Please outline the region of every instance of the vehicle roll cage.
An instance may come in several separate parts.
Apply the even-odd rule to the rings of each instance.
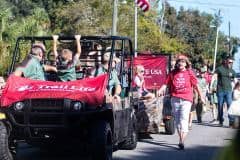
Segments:
[[[106,41],[112,41],[111,45],[111,49],[110,51],[111,53],[110,58],[110,62],[112,62],[113,58],[113,53],[118,50],[115,49],[115,42],[118,41],[122,41],[122,45],[120,51],[122,51],[121,54],[123,55],[125,54],[124,49],[125,51],[125,42],[128,41],[129,45],[129,49],[130,49],[129,53],[128,53],[131,58],[130,62],[132,63],[132,59],[134,55],[131,39],[127,37],[117,36],[81,36],[81,43],[86,43],[94,41],[99,41],[97,42]],[[50,41],[53,40],[52,36],[22,36],[17,38],[16,44],[13,52],[12,59],[10,66],[7,73],[9,75],[13,72],[14,68],[15,64],[16,66],[16,61],[19,59],[20,55],[19,49],[19,45],[21,41],[31,41],[31,45],[36,41],[42,41],[44,45],[45,43],[46,45],[46,41]],[[58,40],[61,42],[62,41],[71,41],[75,40],[74,36],[59,36]],[[110,63],[109,65],[109,69],[110,71],[112,67],[112,63]],[[123,61],[123,58],[125,57],[121,56],[121,63],[125,63]]]

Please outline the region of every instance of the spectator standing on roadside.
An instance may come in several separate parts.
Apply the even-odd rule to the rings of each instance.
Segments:
[[[193,101],[190,111],[189,117],[189,121],[188,126],[190,131],[192,128],[192,120],[193,122],[194,111],[196,110],[196,106],[198,101],[198,95],[196,91],[197,90],[193,90]],[[193,74],[197,75],[197,73],[196,69],[193,69],[192,66],[191,61],[189,65],[190,66],[189,69],[190,69],[195,73]]]
[[[201,89],[202,94],[201,94],[205,101],[206,103],[207,98],[208,88],[208,84],[206,79],[205,78],[206,69],[205,68],[201,68],[200,71],[200,73],[198,77],[198,84]],[[198,123],[202,123],[202,114],[206,109],[205,103],[204,105],[201,100],[201,97],[198,96],[198,101],[196,106],[196,110],[197,118]]]
[[[217,79],[214,77],[212,77],[210,85],[209,93],[210,101],[210,106],[212,113],[213,120],[210,122],[215,122],[217,119],[217,102],[218,104],[217,96],[217,92],[216,94],[217,88]]]
[[[188,127],[189,125],[189,130],[193,129],[192,128],[192,124],[193,118],[194,113],[193,113],[196,109],[196,107],[198,103],[198,94],[195,89],[194,91],[193,89],[193,101],[190,112],[189,117],[189,122]]]
[[[210,85],[212,76],[208,69],[208,66],[206,65],[204,65],[203,68],[200,69],[204,70],[204,75],[203,76],[206,80],[207,84]]]
[[[205,101],[199,88],[197,79],[195,75],[191,69],[189,69],[190,65],[190,63],[188,59],[185,55],[179,55],[177,58],[175,67],[173,71],[171,71],[167,77],[165,84],[159,89],[158,94],[159,96],[165,93],[167,88],[168,87],[169,87],[171,98],[171,104],[174,109],[175,113],[175,119],[177,127],[177,129],[179,137],[179,143],[178,145],[180,149],[184,149],[184,141],[186,137],[189,130],[188,127],[190,110],[192,105],[193,99],[193,87],[197,91],[200,96],[204,104],[206,102]]]
[[[240,109],[240,82],[238,81],[235,85],[233,91],[233,101],[230,108],[234,106],[237,107],[235,110],[238,108],[239,111]],[[240,116],[234,115],[232,115],[232,117],[234,120],[234,122],[232,126],[230,127],[235,128],[239,128],[240,126]]]
[[[203,76],[205,79],[207,83],[207,86],[208,90],[206,94],[206,108],[207,108],[211,105],[209,104],[210,102],[209,88],[211,83],[212,75],[209,70],[207,65],[206,64],[202,66],[201,70],[205,71],[204,72]]]
[[[240,100],[240,82],[237,82],[234,87],[233,94],[233,100]],[[240,106],[239,105],[239,107],[240,107]]]
[[[229,108],[232,102],[232,81],[235,81],[235,72],[232,68],[233,60],[233,58],[229,56],[225,58],[224,59],[222,65],[217,68],[215,72],[214,77],[217,78],[217,89],[218,107],[218,113],[219,123],[222,127],[224,121],[223,114],[223,110],[224,102],[226,102],[227,106],[227,108]],[[232,116],[228,115],[229,121],[229,126],[232,126],[234,122],[234,118]]]

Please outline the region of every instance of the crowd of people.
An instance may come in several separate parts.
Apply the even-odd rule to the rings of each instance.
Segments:
[[[76,80],[76,76],[75,67],[77,63],[81,53],[81,49],[80,40],[81,36],[79,35],[75,35],[76,42],[77,46],[77,53],[73,55],[72,51],[68,49],[62,49],[60,54],[58,54],[57,49],[57,44],[58,36],[54,34],[53,39],[53,55],[52,61],[55,63],[49,64],[45,64],[41,63],[46,53],[46,49],[44,44],[40,42],[35,43],[33,44],[29,53],[23,61],[16,69],[13,74],[16,76],[24,77],[36,80],[46,80],[45,72],[50,71],[57,73],[57,78],[61,81],[67,81]]]
[[[174,67],[167,77],[165,83],[158,92],[159,96],[163,94],[168,87],[169,89],[169,93],[171,96],[171,104],[174,109],[175,115],[175,119],[177,127],[179,138],[179,148],[184,150],[184,141],[186,137],[188,132],[192,125],[192,111],[196,110],[197,123],[202,123],[202,114],[208,109],[210,109],[212,113],[212,121],[209,123],[219,124],[219,126],[223,126],[224,118],[224,106],[226,106],[226,111],[231,105],[233,100],[239,102],[239,91],[240,85],[236,77],[236,73],[232,68],[233,58],[229,56],[224,58],[221,65],[217,67],[215,71],[211,73],[208,69],[206,65],[203,66],[199,69],[195,69],[191,68],[191,64],[186,56],[181,55],[176,58],[176,62]],[[238,127],[234,122],[237,117],[238,116],[234,115],[228,114],[229,127],[234,128]],[[237,105],[240,107],[240,104]]]
[[[79,65],[82,70],[80,59],[82,48],[80,41],[82,35],[75,35],[76,47],[76,53],[73,53],[73,51],[67,48],[58,49],[59,37],[58,35],[53,35],[52,38],[53,38],[52,49],[47,57],[48,57],[48,63],[43,63],[46,56],[46,49],[45,45],[41,42],[36,42],[31,45],[30,51],[25,58],[17,67],[13,73],[16,76],[23,77],[35,80],[49,80],[65,82],[70,81],[77,80],[78,78],[76,70]],[[109,68],[109,64],[111,51],[111,47],[106,47],[104,50],[100,44],[94,47],[97,51],[91,51],[87,54],[88,58],[91,56],[96,56],[98,61],[97,64],[92,65],[90,69],[85,73],[87,77],[92,78],[108,72]],[[110,77],[111,77],[107,86],[107,90],[114,99],[120,102],[120,95],[122,91],[120,81],[118,76],[117,66],[121,60],[114,54],[113,58],[112,67],[113,68],[110,72]],[[46,76],[48,72],[53,72],[56,78],[53,78],[53,74],[48,77]],[[3,86],[1,83],[1,88],[4,88],[5,82]],[[86,61],[87,64],[91,63],[91,61]],[[1,80],[4,81],[3,77]]]
[[[178,55],[176,58],[176,62],[173,68],[168,75],[165,82],[157,92],[157,96],[162,96],[168,91],[171,97],[171,104],[174,109],[174,116],[177,128],[179,139],[178,147],[182,150],[185,148],[184,143],[190,128],[191,130],[193,116],[192,112],[196,110],[198,124],[203,122],[202,115],[206,108],[210,108],[212,113],[212,122],[216,123],[218,121],[220,126],[223,126],[224,118],[224,109],[225,103],[227,108],[229,108],[233,100],[240,100],[240,84],[235,77],[236,73],[232,68],[233,59],[229,57],[224,58],[221,65],[212,73],[210,72],[206,65],[203,66],[198,70],[193,69],[187,56],[183,55]],[[55,65],[42,64],[41,62],[46,51],[45,46],[41,43],[36,43],[32,45],[31,50],[24,60],[16,69],[14,73],[15,76],[20,76],[37,80],[46,80],[44,73],[48,71],[56,72],[58,76],[58,81],[69,81],[76,80],[76,70],[75,70],[81,54],[80,34],[75,36],[77,49],[75,55],[70,49],[62,49],[58,54],[57,46],[58,36],[54,35],[53,40],[52,61],[53,59]],[[136,89],[140,98],[145,100],[152,99],[156,96],[145,88],[144,73],[144,67],[141,65],[137,65],[135,69],[135,73],[133,81],[133,85]],[[118,74],[116,70],[116,67],[120,60],[115,56],[113,56],[113,60],[112,67],[115,69],[111,70],[111,80],[109,81],[108,88],[109,92],[113,95],[113,97],[120,101],[121,88],[121,84],[118,78]],[[102,64],[99,64],[98,68],[91,70],[91,76],[97,76],[107,72],[109,67],[110,53],[111,52],[107,51],[103,54],[102,60]],[[229,114],[228,117],[230,127],[234,127],[235,116]]]

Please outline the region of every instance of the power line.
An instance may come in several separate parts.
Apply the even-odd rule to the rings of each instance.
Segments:
[[[240,4],[231,4],[217,3],[213,3],[199,2],[200,1],[195,2],[191,1],[177,0],[167,0],[169,1],[182,3],[186,3],[190,4],[188,3],[201,5],[210,6],[216,6],[227,7],[225,8],[229,7],[238,8],[240,7]]]

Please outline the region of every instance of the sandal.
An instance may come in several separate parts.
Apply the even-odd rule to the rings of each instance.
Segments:
[[[179,143],[178,145],[180,150],[184,150],[184,144],[183,143]]]

